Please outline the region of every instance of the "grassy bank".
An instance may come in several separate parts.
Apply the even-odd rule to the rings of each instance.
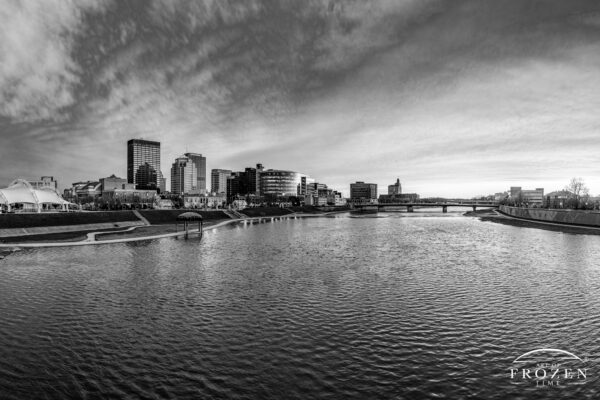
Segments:
[[[92,232],[113,231],[124,231],[128,229],[128,227],[124,227],[122,228],[98,229],[80,231],[64,232],[59,232],[35,235],[29,235],[6,237],[0,238],[0,243],[19,243],[64,242],[73,242],[85,240],[87,238],[87,234]]]
[[[15,214],[0,214],[0,229],[28,228],[35,227],[44,227],[91,224],[102,223],[115,223],[129,221],[139,221],[138,217],[131,211],[105,211],[103,212],[86,212],[54,213],[37,213]]]

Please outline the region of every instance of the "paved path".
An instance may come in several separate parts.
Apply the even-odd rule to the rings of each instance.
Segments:
[[[123,221],[121,222],[112,222],[106,223],[86,224],[57,226],[41,227],[19,228],[6,228],[0,229],[0,238],[5,237],[23,236],[45,234],[69,232],[86,231],[106,229],[120,227],[143,226],[143,221]]]
[[[125,230],[113,231],[92,232],[88,233],[87,235],[87,239],[85,239],[85,242],[92,242],[96,241],[96,235],[100,234],[104,234],[119,233],[131,231],[141,226],[134,226]]]
[[[94,245],[109,244],[129,242],[149,240],[171,237],[185,236],[186,232],[182,231],[180,232],[169,233],[150,236],[126,238],[112,239],[108,240],[90,241],[89,237],[82,241],[74,242],[62,242],[40,243],[22,243],[0,244],[0,248],[32,248],[55,247],[66,247],[77,246]],[[222,226],[239,220],[228,220],[205,228],[202,231]],[[189,234],[197,234],[199,229],[189,230]],[[108,232],[95,232],[91,234],[106,233]],[[119,233],[123,231],[115,231]]]
[[[146,225],[151,225],[147,219],[141,215],[141,213],[137,210],[132,210],[135,215]]]

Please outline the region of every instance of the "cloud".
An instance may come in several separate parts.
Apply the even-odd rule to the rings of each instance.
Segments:
[[[435,193],[432,181],[464,189],[482,179],[501,186],[512,176],[540,179],[547,168],[556,174],[583,175],[558,159],[557,145],[587,165],[592,158],[585,146],[566,146],[565,131],[591,141],[598,127],[593,106],[600,100],[596,94],[600,32],[596,25],[599,5],[592,1],[421,1],[227,1],[177,1],[117,2],[96,8],[90,3],[61,1],[56,3],[12,2],[1,10],[0,122],[5,140],[24,154],[29,150],[24,137],[50,153],[54,147],[67,161],[54,162],[58,170],[70,176],[68,165],[78,158],[82,167],[71,180],[113,173],[124,175],[124,147],[127,139],[141,136],[162,141],[163,171],[167,177],[170,160],[187,149],[207,154],[209,167],[241,168],[262,161],[267,167],[300,170],[344,191],[354,179],[374,180],[383,186],[400,175],[405,184]],[[53,159],[37,149],[29,152],[28,168],[44,169]],[[8,150],[0,149],[1,158],[13,159]]]
[[[197,123],[209,128],[225,128],[233,122],[243,125],[254,119],[280,120],[298,111],[299,107],[335,84],[336,76],[354,68],[377,49],[391,45],[398,25],[404,26],[430,2],[416,1],[390,2],[311,2],[215,1],[193,2],[153,1],[135,20],[135,37],[129,46],[114,53],[109,61],[102,66],[92,84],[96,92],[108,94],[89,103],[98,115],[109,115],[109,119],[138,121],[142,132],[150,118],[144,112],[179,116],[183,120],[193,113]],[[388,23],[398,16],[402,22]]]
[[[103,3],[92,1],[36,1],[32,0],[18,1],[9,0],[3,3],[0,9],[0,115],[11,118],[15,121],[25,121],[29,122],[50,119],[60,119],[65,108],[73,105],[76,100],[75,88],[80,82],[80,67],[73,59],[71,53],[76,35],[81,31],[82,13],[89,11],[98,11]]]

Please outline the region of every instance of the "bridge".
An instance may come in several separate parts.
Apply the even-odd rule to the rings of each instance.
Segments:
[[[388,207],[406,207],[407,212],[413,212],[414,207],[423,208],[434,208],[441,207],[443,212],[447,212],[448,207],[472,207],[473,211],[476,211],[477,207],[484,208],[499,208],[499,202],[489,201],[462,201],[460,202],[409,202],[387,203],[369,204],[371,203],[352,203],[353,208],[362,211],[373,211],[387,208]]]

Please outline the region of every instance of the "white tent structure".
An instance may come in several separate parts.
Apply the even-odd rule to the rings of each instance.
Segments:
[[[73,203],[65,201],[55,189],[51,187],[33,188],[30,183],[22,179],[17,179],[11,183],[8,187],[0,190],[0,209],[7,212],[15,211],[28,212],[57,211],[68,211],[68,206]]]

